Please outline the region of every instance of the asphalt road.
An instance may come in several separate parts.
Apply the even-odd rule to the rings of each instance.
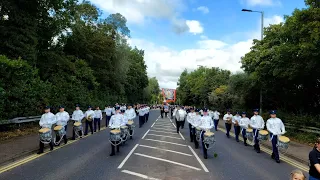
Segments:
[[[134,140],[128,140],[125,145],[120,147],[120,152],[114,156],[110,157],[110,143],[108,142],[109,130],[105,130],[87,137],[49,153],[31,160],[26,160],[25,163],[0,174],[0,179],[21,180],[53,180],[57,179],[106,180],[163,179],[174,180],[186,179],[195,180],[199,179],[204,180],[208,179],[215,180],[249,179],[256,180],[260,179],[267,180],[278,180],[288,179],[291,171],[296,168],[284,162],[278,164],[273,161],[268,154],[262,152],[258,155],[251,146],[245,147],[242,142],[237,142],[232,138],[228,139],[223,132],[219,131],[215,133],[216,137],[216,145],[208,151],[209,156],[208,159],[203,159],[203,155],[201,149],[194,149],[194,144],[190,142],[187,121],[184,128],[179,135],[175,132],[175,128],[168,118],[163,119],[159,118],[160,112],[157,110],[150,113],[149,121],[141,128],[135,128]],[[216,157],[212,156],[215,152],[219,155]]]

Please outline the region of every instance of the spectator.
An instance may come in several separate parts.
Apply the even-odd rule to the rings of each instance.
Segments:
[[[309,172],[309,180],[320,180],[320,138],[318,138],[315,143],[315,147],[313,149],[309,154],[310,167]]]
[[[297,169],[297,170],[292,171],[290,175],[290,180],[305,180],[306,178],[306,177],[302,171]]]

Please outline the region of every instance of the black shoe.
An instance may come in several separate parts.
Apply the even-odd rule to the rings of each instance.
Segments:
[[[260,150],[259,149],[255,152],[260,153]]]
[[[272,153],[271,158],[274,159],[275,159],[275,157],[274,153]]]
[[[235,141],[239,142],[239,140],[237,140]]]
[[[75,140],[75,138],[70,139],[73,140]]]
[[[280,163],[280,160],[276,160],[276,163]]]
[[[207,159],[207,155],[204,155],[204,159]]]
[[[42,151],[38,151],[37,154],[42,154],[44,152]]]
[[[131,135],[130,138],[131,139],[133,139]]]
[[[246,146],[248,146],[248,144],[246,143],[243,144]]]
[[[110,156],[114,156],[115,154],[116,153],[111,153]]]

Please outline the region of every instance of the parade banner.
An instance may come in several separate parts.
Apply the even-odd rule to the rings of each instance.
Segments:
[[[163,100],[165,101],[162,101],[167,103],[171,102],[175,102],[176,100],[176,90],[174,89],[170,89],[162,88],[162,92]]]

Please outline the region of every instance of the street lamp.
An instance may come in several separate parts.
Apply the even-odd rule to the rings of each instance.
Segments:
[[[242,9],[243,12],[253,12],[260,13],[261,15],[261,41],[263,40],[264,28],[264,12],[262,11],[258,11],[246,9]],[[262,86],[261,84],[260,91],[260,114],[262,114]]]

